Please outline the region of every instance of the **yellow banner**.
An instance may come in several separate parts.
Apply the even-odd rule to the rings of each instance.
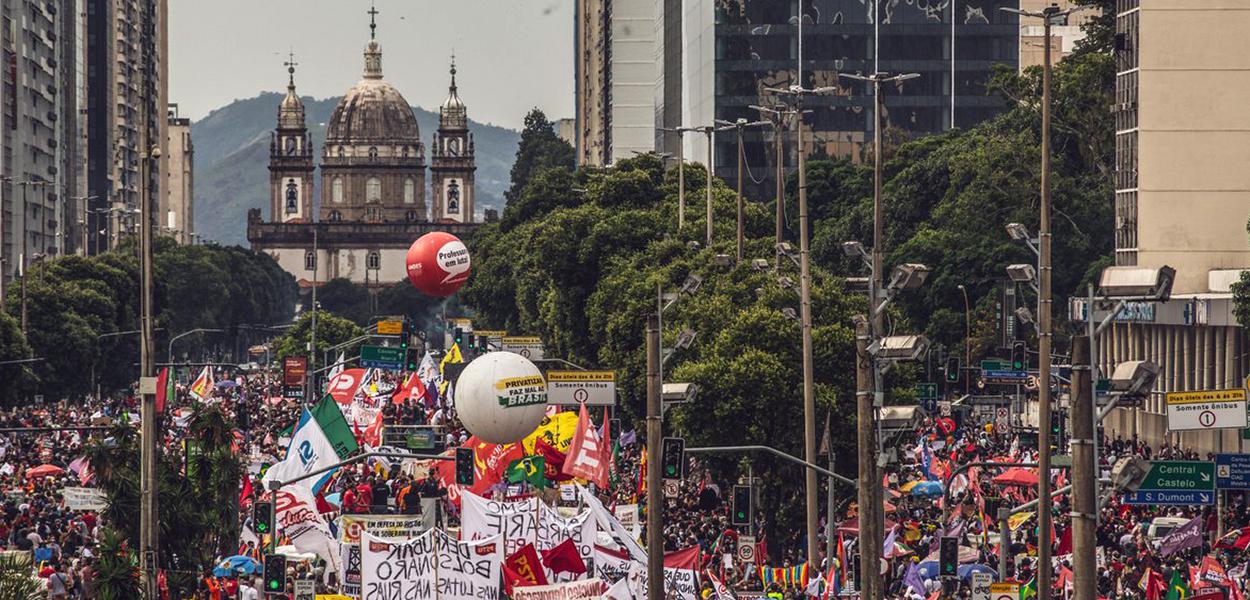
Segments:
[[[536,430],[521,441],[527,454],[534,454],[536,441],[540,436],[548,443],[563,453],[567,453],[571,445],[571,441],[576,431],[578,422],[578,414],[573,411],[565,411],[552,416],[545,417]]]
[[[1033,512],[1022,512],[1020,513],[1016,513],[1011,515],[1008,520],[1008,527],[1013,531],[1019,528],[1022,524],[1030,519],[1035,513]]]

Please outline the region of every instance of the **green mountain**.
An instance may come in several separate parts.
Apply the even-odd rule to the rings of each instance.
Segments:
[[[192,135],[194,147],[195,229],[205,239],[224,244],[246,245],[246,216],[248,208],[261,208],[268,219],[268,157],[270,133],[276,125],[277,109],[283,94],[264,93],[256,97],[235,101],[192,123]],[[501,208],[519,138],[518,131],[470,121],[470,131],[474,134],[477,166],[476,179],[479,208]],[[318,154],[324,142],[325,124],[340,98],[316,99],[305,97],[306,120]],[[413,107],[423,139],[427,146],[437,126],[437,113]]]

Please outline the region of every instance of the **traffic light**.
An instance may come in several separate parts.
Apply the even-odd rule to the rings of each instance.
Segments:
[[[253,519],[254,529],[258,535],[264,535],[273,533],[272,505],[268,502],[256,502],[254,505]]]
[[[417,349],[409,347],[406,351],[406,357],[405,366],[407,371],[414,372],[418,369],[421,359],[421,354]]]
[[[453,340],[454,344],[459,345],[463,344],[464,330],[458,326],[453,329]]]
[[[455,457],[456,461],[455,471],[456,473],[456,483],[462,485],[473,485],[475,480],[474,463],[474,452],[472,448],[457,448]]]
[[[264,592],[268,594],[271,593],[279,593],[285,590],[286,586],[286,558],[284,555],[272,554],[264,556]]]
[[[489,351],[489,338],[480,335],[477,339],[477,348],[480,353],[485,353]]]
[[[675,437],[663,437],[662,447],[661,474],[663,479],[681,479],[684,474],[684,439]]]
[[[750,486],[742,485],[735,485],[733,489],[732,504],[732,516],[731,523],[736,526],[748,526],[750,523],[751,501],[751,490]]]
[[[472,351],[476,349],[476,341],[477,337],[471,332],[465,333],[466,339],[466,344],[461,347],[462,352],[468,351]]]
[[[1066,414],[1062,411],[1057,411],[1052,413],[1051,426],[1051,443],[1054,448],[1064,448],[1066,429]]]
[[[1017,371],[1024,371],[1028,369],[1028,364],[1027,347],[1024,341],[1015,341],[1012,345],[1011,355],[1012,365],[1012,370]]]
[[[945,536],[940,538],[939,559],[939,576],[944,578],[946,577],[958,577],[958,538],[953,536]]]
[[[409,346],[409,323],[406,317],[401,321],[400,348],[406,350]]]
[[[957,383],[960,378],[960,361],[958,357],[952,356],[947,358],[945,369],[945,380],[949,383]]]

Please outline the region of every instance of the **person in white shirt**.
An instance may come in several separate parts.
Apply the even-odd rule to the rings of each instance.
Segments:
[[[259,600],[259,593],[257,589],[245,581],[241,581],[239,587],[239,600]]]

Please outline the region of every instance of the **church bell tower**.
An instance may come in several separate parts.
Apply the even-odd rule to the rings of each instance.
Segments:
[[[293,54],[286,64],[289,77],[287,92],[279,107],[277,128],[271,134],[270,161],[271,205],[270,222],[282,222],[308,223],[313,221],[312,203],[314,163],[311,141],[306,128],[304,107],[296,91],[294,81],[295,63]]]
[[[432,199],[430,220],[434,222],[448,222],[467,223],[474,222],[474,207],[475,187],[474,183],[475,165],[473,136],[468,130],[467,112],[464,103],[459,99],[455,80],[456,70],[453,59],[450,71],[451,79],[448,97],[440,108],[439,127],[431,146],[431,169]]]

